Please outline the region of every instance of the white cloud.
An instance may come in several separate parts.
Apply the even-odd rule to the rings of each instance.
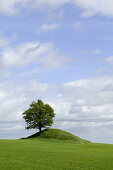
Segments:
[[[101,0],[62,0],[58,1],[60,0],[55,1],[47,0],[36,0],[34,1],[36,9],[38,7],[42,8],[46,8],[47,5],[48,7],[48,9],[52,9],[53,10],[57,8],[61,7],[66,4],[70,3],[71,4],[76,4],[74,5],[80,7],[85,11],[82,14],[83,17],[90,17],[96,15],[100,15],[104,16],[113,17],[113,1],[111,0],[103,0],[105,1]]]
[[[48,67],[50,67],[54,68],[62,66],[67,64],[70,62],[71,58],[65,55],[61,54],[59,50],[55,48],[53,43],[47,43],[31,42],[27,42],[29,43],[25,43],[21,44],[15,48],[11,47],[6,48],[2,53],[2,58],[0,59],[0,63],[1,67],[11,67],[15,66],[20,67],[25,66],[31,63],[36,63],[41,66]]]
[[[83,17],[89,17],[97,14],[98,15],[102,15],[110,17],[113,17],[113,1],[111,0],[104,0],[104,1],[102,0],[73,0],[73,2],[75,1],[75,4],[79,7],[83,8],[84,12],[82,14]]]
[[[104,134],[104,131],[108,132],[108,130],[111,134],[112,130],[112,129],[110,125],[113,124],[113,77],[111,76],[104,76],[106,77],[101,77],[97,78],[80,80],[75,81],[66,83],[62,86],[62,89],[59,94],[55,101],[51,101],[55,104],[54,108],[57,114],[56,117],[56,125],[60,128],[64,129],[79,135],[80,136],[96,142],[102,142],[104,135],[103,135],[101,139],[100,137],[102,132]],[[108,138],[106,141],[104,138],[104,142],[110,142],[110,136],[108,135],[107,134]],[[93,134],[95,133],[95,139],[93,135]],[[100,131],[101,128],[101,132]]]
[[[9,1],[5,0],[1,0],[0,3],[0,13],[2,13],[8,15],[14,15],[16,14],[21,10],[18,8],[25,7],[29,0],[7,0]]]
[[[22,85],[18,82],[6,82],[0,83],[0,123],[0,129],[2,129],[2,132],[11,134],[12,130],[15,134],[17,130],[21,131],[21,133],[20,138],[22,135],[25,127],[24,122],[22,118],[22,112],[26,110],[29,106],[29,105],[32,101],[36,101],[39,98],[43,98],[49,90],[51,86],[49,84],[43,83],[38,83],[38,82],[34,80],[26,82]],[[2,134],[0,134],[0,139],[2,136]],[[18,135],[17,135],[18,137],[20,136]],[[8,137],[9,139],[9,136]]]
[[[87,105],[97,106],[103,104],[108,104],[112,103],[112,93],[111,93],[113,88],[112,83],[113,83],[113,79],[110,75],[109,77],[104,77],[96,78],[89,80],[88,79],[84,80],[80,80],[64,84],[64,93],[66,90],[66,93],[69,92],[68,96],[70,94],[70,90],[77,92],[72,94],[72,97],[69,98],[69,100],[73,101],[73,98],[76,99],[77,96],[77,100],[74,100],[75,101],[81,100],[84,101],[84,105],[89,106]],[[97,82],[99,83],[96,83]],[[105,96],[107,97],[104,97]]]
[[[77,135],[83,138],[97,142],[106,142],[111,143],[110,135],[112,135],[113,113],[113,80],[112,76],[106,76],[104,77],[95,78],[91,79],[79,80],[63,84],[61,89],[57,97],[55,95],[51,100],[47,95],[51,86],[51,85],[39,83],[34,80],[28,82],[21,86],[21,83],[17,82],[4,83],[0,83],[0,109],[1,107],[0,116],[0,129],[4,132],[0,137],[4,138],[4,134],[8,133],[14,137],[21,137],[25,134],[24,127],[25,127],[24,120],[23,121],[21,113],[28,108],[30,103],[34,100],[40,98],[46,100],[46,103],[48,103],[54,108],[56,115],[54,126],[52,127],[59,128],[72,132]],[[18,130],[18,136],[16,134]]]
[[[63,7],[63,5],[69,4],[69,3],[82,8],[85,11],[82,14],[83,17],[90,17],[94,15],[102,15],[110,17],[113,17],[113,1],[111,0],[76,0],[59,0],[55,1],[49,0],[22,0],[24,1],[18,0],[8,0],[10,1],[5,0],[1,0],[0,3],[1,3],[0,8],[0,13],[2,13],[8,15],[14,15],[19,12],[24,8],[24,10],[26,9],[33,10],[44,11],[53,11],[59,8]]]
[[[59,0],[55,1],[47,0],[34,0],[33,3],[34,1],[33,6],[35,8],[37,8],[41,10],[42,9],[49,10],[53,10],[57,9],[70,2],[72,1],[70,0]]]
[[[113,56],[112,56],[105,58],[105,61],[112,64],[113,62]]]
[[[59,0],[55,1],[47,0],[7,0],[9,1],[5,0],[1,0],[0,3],[0,13],[7,15],[13,15],[18,14],[21,10],[25,9],[23,10],[27,9],[25,10],[29,9],[30,11],[35,10],[39,9],[37,10],[39,11],[53,11],[59,8],[63,5],[68,3],[69,2],[71,1],[69,0]]]
[[[51,31],[56,29],[60,27],[60,24],[54,23],[52,24],[44,24],[39,28],[37,29],[37,33],[46,32],[47,31]]]

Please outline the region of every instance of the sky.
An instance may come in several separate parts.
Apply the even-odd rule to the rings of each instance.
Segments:
[[[56,115],[52,128],[58,128],[72,133],[80,137],[94,142],[103,143],[113,143],[113,0],[58,0],[54,1],[50,0],[0,0],[0,139],[16,139],[27,136],[37,131],[38,130],[25,130],[25,122],[22,117],[22,113],[28,108],[32,101],[36,101],[40,98],[43,102],[51,105],[55,111]]]

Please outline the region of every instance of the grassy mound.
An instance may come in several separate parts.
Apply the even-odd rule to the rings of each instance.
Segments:
[[[80,138],[68,132],[58,129],[45,129],[47,130],[43,130],[41,134],[39,132],[32,135],[26,138],[33,139],[37,139],[35,138],[41,139],[39,138],[44,139],[54,140],[67,141],[76,143],[80,144],[78,143],[92,143],[88,141]]]

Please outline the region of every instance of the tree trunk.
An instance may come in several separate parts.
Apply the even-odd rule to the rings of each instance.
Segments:
[[[41,134],[42,130],[41,132],[41,127],[39,127],[39,131]]]

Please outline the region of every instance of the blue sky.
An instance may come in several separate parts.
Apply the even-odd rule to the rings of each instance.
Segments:
[[[105,0],[104,2],[101,0],[60,0],[55,1],[49,0],[10,0],[7,2],[6,0],[2,0],[0,10],[0,94],[0,138],[18,138],[26,136],[34,132],[35,131],[25,131],[25,124],[22,118],[22,112],[28,108],[31,102],[40,99],[52,105],[56,113],[56,116],[53,127],[63,129],[73,133],[83,138],[96,142],[113,143],[113,48],[113,4],[112,0]]]

